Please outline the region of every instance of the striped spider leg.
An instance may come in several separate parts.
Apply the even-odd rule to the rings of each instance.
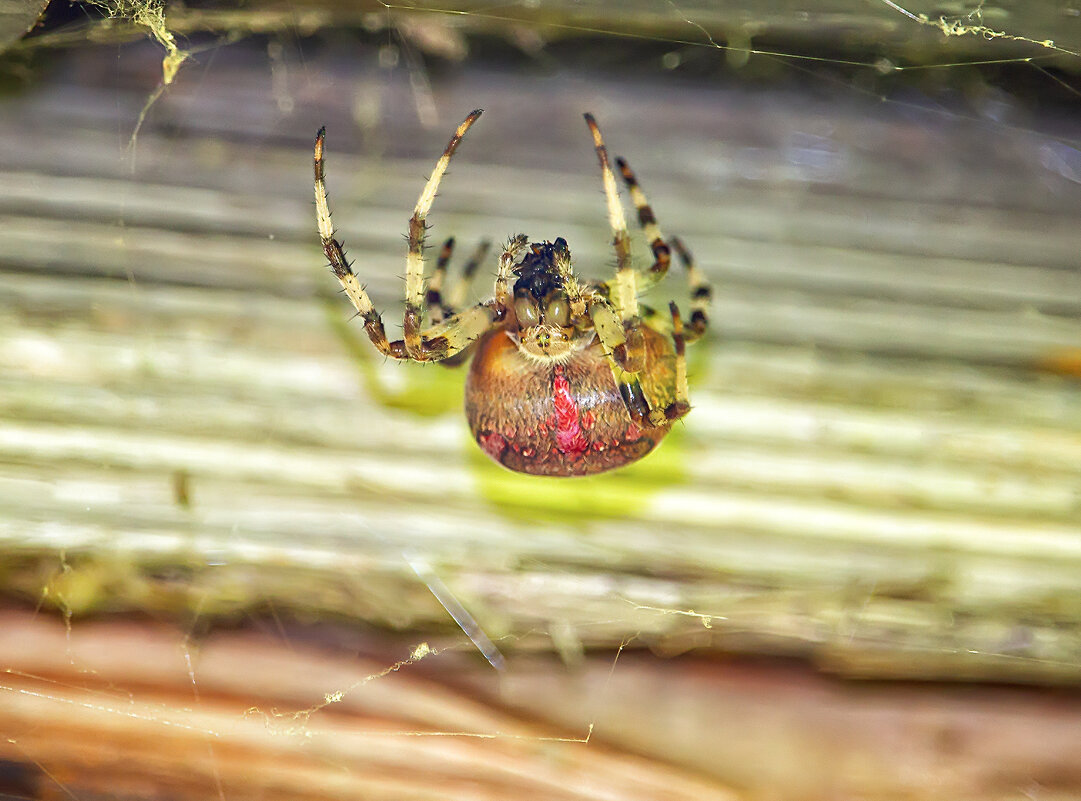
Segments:
[[[314,186],[317,224],[324,252],[335,275],[363,321],[369,338],[380,352],[395,359],[419,361],[440,361],[454,356],[501,322],[506,314],[507,283],[512,259],[502,258],[497,276],[495,297],[437,322],[425,330],[421,330],[421,318],[425,300],[423,251],[426,217],[432,205],[440,182],[462,138],[483,111],[475,110],[462,121],[451,138],[419,197],[409,222],[403,340],[388,341],[381,318],[346,258],[341,242],[335,238],[326,190],[324,153],[325,127],[318,132],[314,150]]]
[[[687,398],[685,355],[686,340],[678,307],[671,303],[672,335],[676,353],[677,391],[676,398],[663,409],[654,408],[642,388],[639,373],[646,367],[638,300],[639,285],[648,288],[662,281],[667,273],[671,257],[653,213],[629,166],[621,158],[617,162],[636,209],[640,224],[650,242],[654,263],[646,272],[636,272],[631,263],[630,240],[622,205],[604,141],[594,117],[587,113],[585,119],[592,135],[601,171],[616,258],[616,273],[614,293],[607,283],[595,295],[589,309],[598,336],[609,355],[613,373],[631,419],[640,425],[657,427],[684,416],[690,408]]]

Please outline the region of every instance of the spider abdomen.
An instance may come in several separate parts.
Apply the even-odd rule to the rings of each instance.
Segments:
[[[590,475],[619,467],[637,460],[651,451],[669,431],[669,425],[646,429],[632,423],[600,343],[595,341],[559,362],[546,362],[525,356],[502,328],[486,334],[478,343],[466,385],[466,413],[474,437],[488,456],[511,470],[536,475],[561,476]],[[675,398],[674,352],[668,339],[644,325],[647,366],[641,374],[644,391],[654,406],[663,408]]]

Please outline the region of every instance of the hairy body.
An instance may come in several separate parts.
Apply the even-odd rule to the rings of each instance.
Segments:
[[[631,421],[601,344],[595,337],[570,352],[564,361],[542,364],[523,353],[504,330],[494,330],[478,341],[466,385],[465,410],[474,438],[489,457],[512,470],[550,476],[578,476],[603,472],[635,461],[650,452],[670,430],[670,422],[659,426],[640,426]],[[667,408],[675,399],[675,354],[670,339],[649,328],[643,328],[646,366],[642,373],[642,388],[654,408]]]

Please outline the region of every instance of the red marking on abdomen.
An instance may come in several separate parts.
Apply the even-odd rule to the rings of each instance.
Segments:
[[[501,455],[507,446],[507,442],[502,436],[497,433],[492,433],[486,435],[482,434],[478,437],[478,441],[484,451],[494,460],[499,461]]]
[[[564,376],[561,367],[556,367],[553,385],[553,398],[556,414],[556,425],[555,436],[558,449],[564,453],[579,454],[588,450],[589,446],[579,424],[579,416],[577,404],[572,396],[569,383]]]

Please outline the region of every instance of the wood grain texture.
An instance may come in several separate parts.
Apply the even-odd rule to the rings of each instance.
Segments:
[[[662,661],[643,653],[589,654],[571,670],[552,655],[516,655],[501,676],[451,642],[433,641],[427,653],[404,638],[325,628],[319,633],[272,626],[189,638],[184,629],[157,622],[78,622],[68,631],[57,619],[7,611],[0,615],[0,653],[4,653],[0,788],[21,797],[99,799],[167,794],[174,799],[455,799],[475,801],[518,795],[557,801],[598,798],[733,801],[740,799],[910,798],[1007,801],[1031,790],[1052,801],[1077,797],[1080,699],[1033,689],[868,685],[856,689],[812,675],[792,665],[742,664],[693,657]]]
[[[0,121],[0,505],[7,591],[79,613],[125,609],[229,615],[266,604],[418,631],[453,629],[445,613],[407,563],[420,552],[489,633],[513,649],[612,648],[631,637],[666,654],[694,648],[794,654],[846,675],[1071,683],[1079,680],[1081,420],[1071,368],[1081,339],[1081,278],[1076,267],[1081,190],[1051,157],[1066,147],[1038,117],[1011,128],[840,91],[825,112],[802,93],[687,84],[671,92],[664,72],[629,83],[601,70],[580,75],[496,74],[464,66],[431,75],[440,123],[427,131],[418,122],[406,73],[378,69],[372,50],[342,61],[333,48],[312,48],[276,88],[252,49],[221,50],[230,68],[193,71],[158,102],[131,152],[125,139],[153,83],[153,48],[125,50],[119,76],[113,51],[72,53],[41,89],[7,100]],[[460,413],[461,373],[381,363],[360,343],[321,263],[310,201],[310,142],[318,125],[328,124],[328,178],[336,225],[387,322],[399,315],[407,215],[460,109],[489,110],[461,148],[432,213],[432,238],[454,233],[462,244],[524,231],[536,237],[566,236],[583,274],[611,269],[599,185],[580,111],[594,110],[614,151],[630,158],[665,230],[682,236],[716,285],[715,334],[692,352],[692,415],[649,461],[608,478],[570,483],[514,477],[489,464],[471,443]],[[674,273],[654,302],[686,292]]]

